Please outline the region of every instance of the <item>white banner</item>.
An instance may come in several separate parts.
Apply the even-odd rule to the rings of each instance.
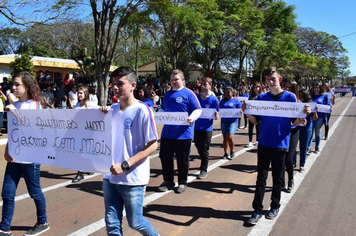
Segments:
[[[335,87],[335,88],[334,92],[337,93],[347,93],[351,92],[351,88],[349,87]]]
[[[325,96],[326,94],[329,99],[332,98],[334,97],[332,96],[334,96],[332,92],[328,92],[324,93]]]
[[[202,115],[198,118],[201,119],[214,119],[215,117],[215,112],[218,111],[214,108],[202,108]]]
[[[222,118],[237,118],[241,117],[241,109],[236,109],[224,108],[219,110],[219,117]]]
[[[257,115],[264,116],[286,117],[293,118],[301,118],[306,117],[306,113],[303,112],[305,108],[305,103],[284,102],[270,101],[263,101],[249,100],[244,103],[246,103],[246,107],[245,114]],[[314,112],[316,103],[308,103],[311,107],[312,112],[314,107]]]
[[[187,123],[188,116],[188,113],[186,112],[155,112],[154,115],[156,124],[175,125],[190,125],[188,121]]]
[[[111,111],[106,115],[97,109],[75,109],[73,110],[67,109],[17,110],[8,111],[8,146],[10,154],[15,160],[42,164],[61,167],[88,172],[110,173],[110,168],[112,164]]]
[[[319,104],[317,105],[318,107],[318,112],[323,113],[331,113],[331,109],[330,111],[331,107],[328,105],[323,105]]]
[[[240,96],[236,98],[242,103],[242,102],[247,100],[250,98],[248,97],[242,97]]]

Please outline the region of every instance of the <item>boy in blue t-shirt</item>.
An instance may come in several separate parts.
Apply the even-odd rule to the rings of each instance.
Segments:
[[[173,70],[170,79],[172,89],[165,94],[162,105],[162,110],[169,112],[188,112],[189,116],[187,120],[190,124],[189,126],[179,125],[164,125],[161,136],[160,153],[160,158],[162,166],[164,182],[159,186],[158,190],[164,192],[175,187],[174,178],[174,166],[173,157],[175,154],[178,168],[178,187],[176,190],[177,193],[182,193],[186,190],[188,178],[189,166],[189,159],[191,143],[193,136],[193,122],[198,119],[202,112],[198,99],[194,93],[194,92],[184,86],[184,76],[182,71],[178,70]]]
[[[198,179],[204,179],[207,175],[207,170],[209,162],[209,149],[211,141],[213,129],[213,119],[200,118],[195,122],[194,131],[194,141],[201,159],[200,172]],[[212,83],[212,79],[208,77],[204,77],[200,80],[201,82],[201,87],[202,93],[198,97],[200,104],[202,108],[212,108],[216,109],[215,115],[215,119],[219,118],[218,117],[219,104],[218,100],[215,96],[211,91]]]
[[[256,125],[260,123],[260,131],[258,143],[258,161],[257,165],[258,173],[256,184],[256,188],[253,203],[254,212],[247,222],[253,225],[257,224],[258,220],[262,217],[263,209],[263,201],[268,173],[269,168],[271,163],[272,169],[273,187],[272,192],[270,209],[266,215],[266,219],[273,219],[278,216],[280,204],[281,191],[283,186],[283,178],[285,166],[285,157],[288,151],[291,131],[291,123],[297,127],[303,119],[295,119],[279,117],[265,116],[261,116],[259,117],[247,114],[250,121]],[[256,98],[259,100],[285,102],[296,102],[297,100],[296,96],[292,93],[282,90],[280,83],[282,79],[281,75],[275,67],[272,67],[265,70],[264,74],[268,85],[271,91],[269,92],[261,94]],[[243,105],[243,110],[245,109],[245,105]]]

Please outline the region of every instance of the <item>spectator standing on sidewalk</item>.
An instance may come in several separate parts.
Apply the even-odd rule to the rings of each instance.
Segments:
[[[213,129],[213,118],[208,119],[206,118],[200,118],[196,120],[194,128],[194,142],[199,154],[201,161],[199,179],[203,179],[207,176],[207,172],[209,161],[209,149],[212,137]],[[219,117],[218,113],[219,109],[219,103],[217,99],[211,90],[212,86],[212,79],[208,77],[203,77],[200,81],[202,93],[198,97],[200,104],[201,108],[211,108],[216,109],[215,114],[215,120]]]
[[[164,182],[159,186],[158,190],[164,192],[175,187],[174,178],[174,162],[173,157],[175,154],[178,168],[178,187],[176,191],[178,193],[183,193],[186,189],[188,181],[189,159],[192,137],[193,139],[193,122],[198,119],[202,112],[197,96],[190,89],[186,88],[184,84],[185,80],[183,72],[179,70],[173,70],[170,77],[170,81],[172,89],[167,92],[164,97],[161,110],[168,112],[187,112],[189,116],[187,120],[190,125],[164,125],[161,136],[160,154],[160,158],[162,166]]]

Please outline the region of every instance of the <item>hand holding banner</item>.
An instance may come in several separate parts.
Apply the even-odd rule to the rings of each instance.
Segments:
[[[31,110],[21,110],[15,109],[8,113],[8,148],[10,154],[15,161],[30,162],[61,167],[89,172],[110,173],[110,168],[112,164],[112,160],[111,113],[105,115],[97,109],[85,109],[71,110],[53,109]]]
[[[287,102],[263,101],[249,100],[244,102],[247,104],[244,113],[247,114],[263,116],[273,116],[277,117],[296,118],[302,118],[306,117],[306,113],[304,113],[305,105],[307,104],[303,103]],[[314,103],[308,103],[313,111],[313,107],[315,111],[315,107]]]
[[[229,108],[224,108],[219,110],[219,117],[222,118],[240,118],[241,116],[241,109]]]
[[[188,121],[187,122],[188,117],[188,113],[186,112],[155,112],[154,115],[156,124],[175,125],[190,125]]]

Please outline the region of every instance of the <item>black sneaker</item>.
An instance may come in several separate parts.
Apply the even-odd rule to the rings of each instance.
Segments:
[[[319,147],[316,147],[315,150],[314,154],[315,152],[315,154],[319,154],[320,150]]]
[[[290,180],[292,181],[288,181],[288,185],[287,190],[289,193],[294,189],[294,180]]]
[[[11,231],[4,231],[0,229],[0,236],[12,236],[12,235]]]
[[[39,235],[44,232],[48,230],[50,227],[48,223],[49,222],[47,222],[43,224],[41,224],[37,222],[34,227],[33,227],[23,235],[26,236],[30,236],[30,235],[32,236]]]
[[[267,212],[266,217],[268,219],[273,219],[277,217],[278,215],[279,209],[271,209]]]
[[[247,220],[247,224],[248,223],[252,225],[256,225],[258,221],[262,216],[263,215],[256,212],[254,212],[251,217]]]
[[[207,174],[207,171],[201,170],[200,174],[198,175],[198,179],[202,179],[206,178]]]
[[[72,181],[72,183],[75,183],[80,181],[84,179],[84,175],[83,172],[79,171],[78,172],[76,176]]]
[[[176,183],[170,182],[166,182],[165,180],[158,188],[159,191],[164,192],[165,192],[174,188],[175,184]]]

